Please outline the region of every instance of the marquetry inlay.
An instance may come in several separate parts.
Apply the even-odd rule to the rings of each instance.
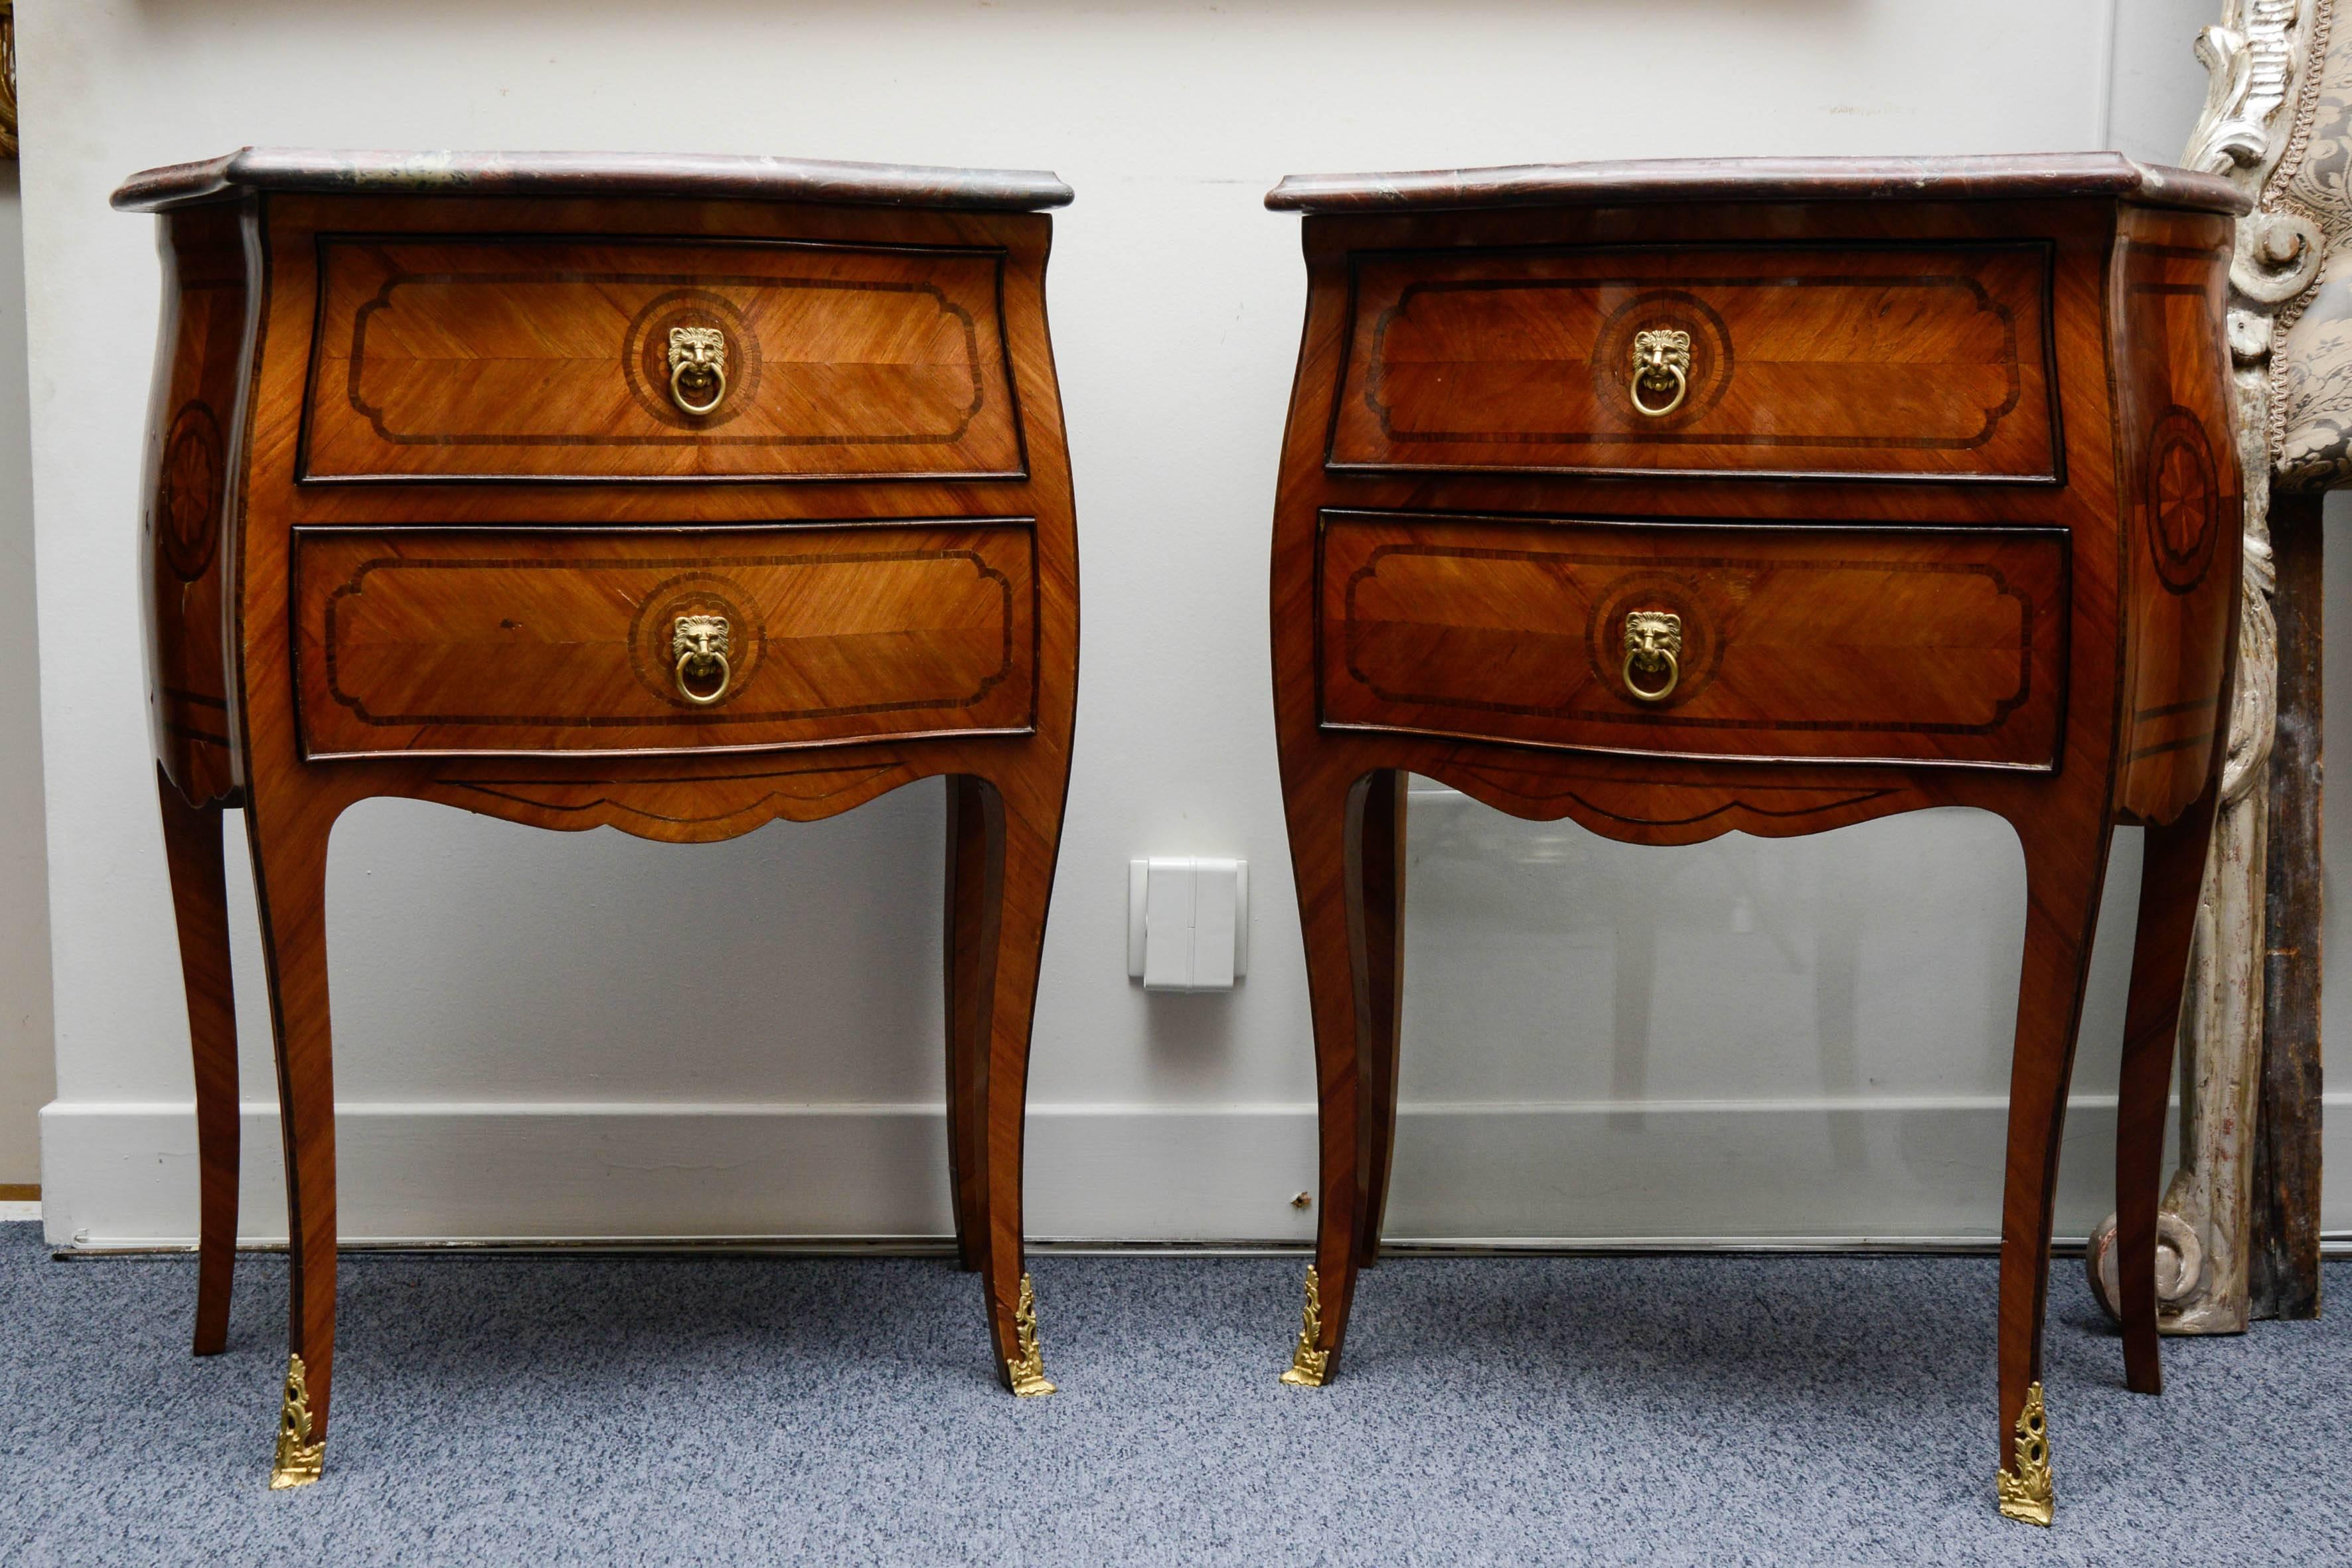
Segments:
[[[397,240],[327,239],[321,246],[323,305],[305,416],[302,476],[320,480],[413,477],[530,479],[882,478],[934,474],[1019,476],[1025,464],[999,302],[1003,258],[994,251],[657,240],[417,238]],[[726,395],[708,416],[688,416],[671,397],[668,348],[677,328],[717,331],[726,345]]]
[[[156,497],[157,526],[164,556],[177,576],[190,583],[203,576],[211,563],[217,539],[217,527],[224,474],[222,441],[218,418],[210,406],[199,400],[183,405],[169,429]]]
[[[2040,245],[1992,244],[1942,247],[1738,246],[1668,249],[1498,250],[1433,258],[1372,253],[1355,258],[1351,342],[1327,460],[1336,468],[1693,471],[2049,479],[2060,471],[2045,356],[2048,251]],[[1688,394],[1663,418],[1643,416],[1632,400],[1633,343],[1650,331],[1679,331],[1689,336]]]

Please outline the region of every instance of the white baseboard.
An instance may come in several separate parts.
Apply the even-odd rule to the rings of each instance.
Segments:
[[[1519,1244],[1948,1244],[1996,1237],[2006,1104],[1991,1098],[1913,1100],[1409,1106],[1402,1109],[1387,1233],[1399,1241]],[[338,1112],[341,1233],[352,1243],[787,1238],[797,1240],[940,1237],[950,1231],[942,1110],[934,1105],[358,1104]],[[1036,1105],[1029,1121],[1027,1229],[1037,1239],[1305,1244],[1314,1221],[1289,1201],[1314,1185],[1313,1114],[1307,1106],[1169,1108]],[[56,1102],[43,1110],[43,1219],[52,1246],[90,1250],[189,1245],[196,1215],[194,1114],[189,1104]],[[2113,1097],[2081,1097],[2070,1111],[2056,1230],[2079,1238],[2111,1208]],[[256,1244],[284,1241],[286,1226],[274,1103],[244,1107],[241,1237]],[[2330,1096],[2328,1165],[2352,1169],[2352,1096]],[[2352,1227],[2340,1201],[2323,1219],[2330,1232]]]

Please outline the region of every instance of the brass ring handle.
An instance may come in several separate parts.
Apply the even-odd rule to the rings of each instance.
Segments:
[[[676,683],[680,694],[692,703],[704,706],[716,704],[725,697],[731,680],[731,668],[726,653],[714,652],[706,654],[689,651],[680,655],[675,671]],[[715,664],[718,670],[718,684],[707,694],[697,692],[688,683],[688,665],[693,663]]]
[[[680,616],[673,622],[670,650],[675,661],[674,679],[679,693],[691,704],[703,707],[716,704],[728,695],[731,684],[730,625],[725,616],[699,614]],[[689,684],[689,672],[707,677],[715,667],[718,683],[707,694],[698,692]]]
[[[669,391],[676,407],[690,417],[700,417],[714,412],[724,400],[727,390],[727,345],[724,331],[714,326],[677,326],[669,330],[667,358],[670,368]],[[707,401],[695,402],[685,390],[684,382],[690,371],[698,384],[709,380],[712,389]]]
[[[1639,702],[1662,703],[1674,694],[1679,680],[1679,654],[1683,648],[1682,622],[1678,614],[1658,610],[1631,611],[1626,617],[1623,635],[1624,656],[1621,668],[1621,682],[1627,694]],[[1646,674],[1664,673],[1664,684],[1646,688],[1634,679],[1637,669]]]
[[[1644,380],[1654,372],[1647,370],[1634,377],[1630,389],[1630,396],[1633,408],[1643,416],[1654,418],[1664,417],[1673,413],[1684,404],[1688,391],[1688,378],[1686,371],[1679,364],[1670,363],[1660,368],[1674,378],[1675,389],[1672,398],[1661,405],[1654,406],[1643,401],[1642,390]]]
[[[1664,683],[1654,689],[1644,689],[1634,680],[1634,668],[1637,658],[1643,657],[1637,650],[1628,650],[1620,672],[1623,685],[1630,695],[1641,701],[1654,703],[1662,702],[1671,696],[1678,682],[1679,675],[1678,658],[1673,652],[1661,649],[1650,657],[1663,661],[1665,672]]]
[[[674,402],[680,411],[691,416],[698,417],[709,415],[719,405],[726,395],[727,378],[723,363],[698,363],[690,360],[680,360],[673,365],[670,379],[670,393]],[[708,400],[698,403],[693,402],[681,386],[682,380],[690,370],[706,373],[713,379],[713,389]]]
[[[1682,406],[1688,394],[1691,361],[1691,337],[1689,331],[1674,328],[1652,328],[1636,333],[1631,345],[1631,377],[1627,394],[1635,412],[1651,418],[1664,418]],[[1643,395],[1644,383],[1662,382],[1671,376],[1674,387],[1672,398],[1659,405],[1645,402]]]

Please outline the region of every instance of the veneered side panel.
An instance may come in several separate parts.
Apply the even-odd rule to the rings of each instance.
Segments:
[[[226,795],[234,788],[224,658],[225,530],[240,363],[247,316],[247,284],[238,206],[223,204],[178,212],[158,221],[164,288],[162,353],[150,406],[141,519],[150,676],[149,706],[155,752],[166,775],[195,804]]]
[[[2120,226],[2111,311],[2118,385],[2118,451],[2126,527],[2126,613],[2135,626],[2116,795],[2120,809],[2145,821],[2169,822],[2202,791],[2228,728],[2228,668],[2233,652],[2242,568],[2242,489],[2231,419],[2224,317],[2231,227],[2221,219],[2126,207]]]

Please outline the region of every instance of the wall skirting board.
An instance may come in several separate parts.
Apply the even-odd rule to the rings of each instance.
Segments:
[[[1996,1098],[1517,1105],[1409,1104],[1402,1108],[1388,1234],[1401,1242],[1538,1244],[1954,1244],[1996,1236],[2006,1103]],[[942,1109],[935,1105],[356,1103],[339,1109],[343,1239],[362,1244],[775,1238],[845,1241],[943,1237],[949,1231]],[[1313,1220],[1289,1200],[1313,1185],[1313,1112],[1305,1105],[1164,1107],[1033,1106],[1027,1137],[1032,1237],[1305,1244]],[[54,1247],[95,1251],[192,1245],[196,1216],[193,1109],[189,1103],[57,1102],[43,1110],[45,1234]],[[2077,1097],[2062,1163],[2058,1235],[2078,1240],[2112,1207],[2113,1096]],[[282,1244],[286,1229],[274,1104],[244,1107],[243,1239]],[[2328,1096],[2329,1161],[2352,1162],[2352,1093]],[[1713,1194],[1711,1224],[1691,1226],[1692,1195]],[[2324,1216],[2331,1233],[2352,1228],[2349,1209]]]

